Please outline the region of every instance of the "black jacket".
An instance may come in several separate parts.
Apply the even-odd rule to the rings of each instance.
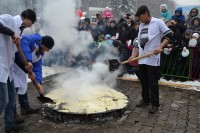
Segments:
[[[0,33],[10,36],[13,36],[14,34],[14,32],[12,30],[5,26],[0,22]]]

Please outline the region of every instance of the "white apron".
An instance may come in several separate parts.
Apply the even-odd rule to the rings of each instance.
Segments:
[[[18,94],[22,95],[26,93],[27,89],[27,75],[15,62],[12,68],[12,76],[13,74],[15,88],[18,88]],[[33,51],[32,54],[32,63],[35,63],[39,61],[42,57],[41,54],[38,58],[36,55],[36,51]]]
[[[22,95],[26,93],[27,89],[27,75],[15,62],[12,68],[12,76],[13,74],[15,88],[18,88],[18,94]]]

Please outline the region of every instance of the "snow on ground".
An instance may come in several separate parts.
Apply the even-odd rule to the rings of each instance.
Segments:
[[[184,81],[186,82],[176,81],[171,80],[167,81],[166,79],[161,78],[160,81],[168,83],[179,84],[188,85],[195,88],[195,87],[200,86],[200,82],[198,81]],[[123,78],[137,79],[138,79],[136,75],[126,74],[122,76],[124,77]]]
[[[43,78],[49,76],[56,74],[65,72],[69,71],[69,68],[57,66],[50,67],[46,66],[41,67],[43,68]],[[169,83],[180,84],[188,85],[193,87],[200,86],[200,82],[198,81],[188,81],[184,82],[178,81],[174,81],[170,80],[168,81],[165,79],[161,78],[160,81]],[[122,77],[124,78],[137,79],[138,79],[136,75],[126,74]],[[28,79],[28,82],[30,82],[30,79]]]
[[[69,71],[69,68],[57,66],[50,67],[46,66],[42,66],[42,70],[43,78],[45,78],[45,77],[60,73],[66,72]],[[31,81],[28,77],[28,82],[32,82]]]
[[[161,78],[160,81],[164,82],[168,82],[172,83],[181,84],[192,86],[200,86],[200,82],[198,81],[187,81],[183,82],[179,81],[174,81],[170,80],[168,81],[165,79]]]
[[[50,67],[46,66],[43,66],[42,68],[43,72],[42,70],[43,76],[43,78],[48,76],[56,74],[65,72],[69,71],[69,68],[57,66]]]

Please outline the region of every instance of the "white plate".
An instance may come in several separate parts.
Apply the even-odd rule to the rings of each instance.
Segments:
[[[186,51],[182,51],[181,55],[184,57],[187,57],[189,54],[189,50],[187,49]]]
[[[170,53],[169,49],[168,48],[164,48],[163,53],[167,55],[171,54]]]
[[[197,40],[195,39],[191,39],[189,42],[189,46],[192,47],[196,47],[197,43]]]
[[[119,37],[119,33],[116,33],[116,39],[120,38]]]

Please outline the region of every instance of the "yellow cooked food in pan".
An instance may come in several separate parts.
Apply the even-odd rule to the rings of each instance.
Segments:
[[[47,106],[59,112],[67,113],[80,114],[91,114],[102,113],[111,111],[125,108],[127,106],[128,102],[128,98],[122,93],[108,87],[104,86],[94,86],[94,88],[90,91],[88,92],[87,90],[87,94],[82,94],[84,95],[79,94],[79,95],[74,97],[70,95],[63,89],[62,88],[56,89],[47,94],[46,97],[48,97],[55,101],[55,104],[49,104],[51,103],[44,104]]]

